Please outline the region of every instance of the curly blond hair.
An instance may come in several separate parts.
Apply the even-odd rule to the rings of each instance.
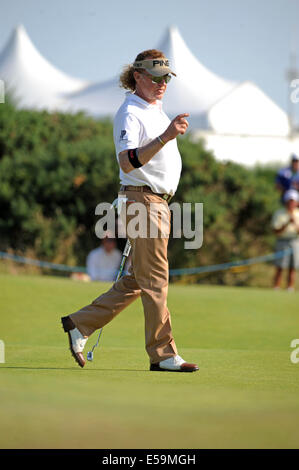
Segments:
[[[119,83],[120,87],[129,90],[133,92],[135,91],[136,83],[134,76],[134,72],[135,70],[132,64],[129,64],[124,67],[122,72],[120,76]],[[156,49],[149,49],[151,50],[146,50],[138,54],[135,61],[140,61],[151,58],[153,59],[160,58],[166,58],[163,52]]]

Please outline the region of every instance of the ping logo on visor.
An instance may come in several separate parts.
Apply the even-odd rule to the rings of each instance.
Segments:
[[[169,61],[168,59],[164,60],[162,59],[160,60],[153,60],[153,67],[155,67],[157,65],[169,67]]]
[[[147,59],[139,61],[135,61],[132,66],[136,69],[143,69],[149,73],[150,74],[157,77],[164,76],[171,74],[175,76],[177,75],[172,71],[170,67],[169,60],[166,58],[160,57],[162,58],[151,59]]]

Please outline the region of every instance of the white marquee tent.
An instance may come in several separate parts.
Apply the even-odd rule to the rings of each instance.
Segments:
[[[203,122],[202,114],[206,112],[210,106],[233,89],[236,85],[235,83],[222,79],[204,67],[193,55],[187,47],[180,34],[176,28],[171,27],[167,31],[164,37],[157,48],[162,51],[169,59],[172,67],[178,76],[172,80],[168,87],[167,92],[163,100],[163,108],[170,117],[183,112],[189,112],[192,118],[199,118]],[[124,90],[119,87],[118,80],[118,76],[108,81],[94,84],[75,94],[70,99],[70,104],[73,109],[84,109],[98,116],[107,115],[113,115],[124,99]]]
[[[170,83],[163,102],[164,111],[171,117],[183,112],[190,113],[190,127],[195,139],[204,137],[208,148],[214,152],[216,157],[221,160],[232,160],[249,165],[275,161],[281,163],[287,160],[291,152],[299,152],[299,139],[289,140],[289,123],[286,113],[281,109],[252,82],[237,83],[223,78],[215,74],[202,65],[189,49],[176,27],[170,27],[157,47],[170,59],[171,65],[177,75]],[[4,79],[7,89],[11,91],[17,99],[19,107],[66,111],[74,112],[82,110],[96,117],[113,116],[124,99],[124,90],[119,87],[118,77],[98,83],[92,83],[68,76],[48,62],[34,47],[23,26],[18,26],[0,55],[0,78]]]
[[[86,86],[89,82],[71,77],[60,71],[46,60],[35,47],[28,36],[23,26],[18,26],[14,31],[0,55],[0,77],[5,83],[6,90],[11,92],[17,102],[19,107],[26,108],[56,110],[54,109],[64,110],[67,105],[65,98],[65,94],[74,92]]]
[[[254,84],[249,82],[237,83],[221,78],[203,66],[187,47],[177,28],[170,27],[158,47],[170,60],[173,70],[177,73],[177,77],[172,80],[168,87],[163,103],[164,109],[169,116],[174,116],[183,112],[190,112],[190,124],[198,128],[224,133],[254,135],[274,135],[287,136],[289,132],[289,126],[286,113],[282,110]],[[113,115],[123,100],[124,92],[118,87],[118,77],[105,82],[91,85],[71,96],[69,101],[71,108],[75,110],[83,109],[97,116]]]

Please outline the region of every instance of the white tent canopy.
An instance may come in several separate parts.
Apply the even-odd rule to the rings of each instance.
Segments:
[[[89,85],[79,92],[68,95],[68,107],[69,111],[74,112],[82,110],[96,117],[114,116],[124,99],[124,89],[120,88],[119,83],[119,78],[117,77],[110,80],[94,84]]]
[[[163,51],[170,61],[173,69],[177,74],[169,84],[163,103],[164,110],[171,117],[183,112],[189,112],[190,129],[195,138],[202,137],[206,140],[207,147],[215,153],[216,158],[223,160],[232,160],[251,165],[264,162],[287,160],[291,151],[298,151],[299,139],[289,139],[289,124],[287,114],[281,109],[252,82],[237,83],[220,77],[203,66],[186,45],[177,28],[170,27],[156,48]],[[6,87],[17,99],[18,107],[76,112],[82,110],[96,117],[113,116],[124,99],[124,90],[119,87],[119,76],[106,81],[93,83],[68,76],[48,62],[38,51],[32,43],[23,26],[18,26],[0,55],[0,78],[5,80]]]
[[[46,60],[35,47],[28,36],[23,26],[18,26],[12,34],[6,45],[0,55],[0,76],[4,81],[6,86],[6,90],[10,91],[16,99],[19,107],[25,108],[46,109],[51,110],[58,109],[63,110],[65,106],[64,94],[76,91],[86,86],[89,82],[71,77],[60,71]]]
[[[255,85],[249,82],[237,83],[221,78],[203,66],[188,48],[176,27],[170,27],[157,47],[165,53],[177,75],[170,83],[163,102],[164,110],[171,117],[183,112],[189,112],[191,127],[227,134],[286,136],[289,132],[289,125],[287,115]],[[124,90],[120,88],[118,77],[94,84],[66,75],[51,64],[41,55],[32,43],[23,26],[18,26],[0,55],[0,77],[5,81],[7,89],[12,91],[20,107],[68,111],[75,112],[81,110],[98,117],[105,116],[113,116],[124,99]]]
[[[289,132],[289,125],[286,113],[282,110],[254,84],[250,82],[238,83],[227,80],[218,76],[204,67],[188,48],[176,27],[170,27],[157,48],[163,51],[170,61],[172,67],[177,75],[168,86],[167,92],[163,100],[163,107],[166,113],[171,117],[183,112],[189,112],[191,127],[204,129],[222,133],[252,135],[273,135],[286,136]],[[91,85],[69,97],[70,109],[74,111],[82,109],[96,116],[114,115],[124,98],[124,91],[120,89],[117,77],[108,81]]]
[[[289,132],[289,122],[286,113],[282,110],[252,82],[244,82],[235,88],[211,107],[208,112],[208,118],[210,126],[216,133],[240,135],[244,134],[255,136],[288,136]]]
[[[237,83],[226,80],[218,76],[204,67],[188,48],[177,28],[170,26],[158,47],[169,59],[172,67],[178,76],[172,80],[168,88],[163,102],[167,113],[174,115],[186,111],[194,115],[198,115],[205,112],[216,102],[232,90]]]
[[[200,115],[207,111],[209,107],[234,88],[236,83],[225,80],[212,73],[200,63],[190,51],[186,45],[179,32],[176,27],[171,27],[167,31],[157,48],[163,51],[170,61],[172,67],[178,76],[172,80],[168,87],[167,92],[163,100],[163,107],[166,113],[171,117],[183,112],[189,112],[192,117],[200,118],[202,122],[206,119]],[[110,115],[114,115],[124,98],[124,91],[119,86],[119,79],[116,77],[108,81],[92,85],[81,91],[72,95],[69,100],[71,109],[76,110],[83,109],[97,116]],[[135,58],[136,57],[132,57],[132,62]]]

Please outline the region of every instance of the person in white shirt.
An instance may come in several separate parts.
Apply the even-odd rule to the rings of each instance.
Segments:
[[[132,263],[129,274],[124,276],[112,286],[110,290],[96,299],[91,304],[68,316],[62,318],[63,330],[68,333],[71,351],[76,361],[82,368],[85,364],[83,349],[88,337],[97,329],[101,328],[113,319],[116,315],[137,298],[141,296],[145,320],[145,334],[146,350],[150,359],[150,371],[197,372],[198,366],[183,360],[178,354],[172,331],[170,313],[167,307],[167,300],[169,272],[167,254],[168,239],[170,230],[170,211],[168,203],[176,191],[179,182],[182,164],[176,141],[177,134],[184,134],[188,128],[187,113],[179,114],[171,122],[162,109],[162,100],[170,80],[175,74],[171,69],[168,60],[161,51],[151,49],[138,54],[133,64],[126,67],[120,78],[120,85],[129,91],[114,120],[114,139],[117,160],[120,170],[121,193],[126,201],[127,216],[131,202],[141,203],[145,211],[144,226],[154,225],[160,234],[154,237],[148,232],[143,236],[134,237],[129,233],[130,217],[126,220],[129,240],[131,244]],[[158,205],[166,221],[168,234],[160,230],[159,217],[153,217],[150,210],[152,204]]]
[[[299,200],[299,193],[293,189],[289,189],[284,195],[284,201],[285,207],[277,210],[274,214],[272,220],[272,226],[277,238],[276,246],[275,248],[276,252],[286,251],[283,257],[277,259],[275,263],[276,265],[276,270],[274,278],[274,288],[279,289],[281,284],[283,268],[288,270],[288,290],[294,290],[296,272],[299,268],[299,208],[297,207]]]
[[[116,277],[121,261],[122,256],[116,245],[116,240],[108,236],[102,240],[101,246],[93,250],[88,254],[86,264],[87,272],[90,277],[92,281],[114,281]]]

